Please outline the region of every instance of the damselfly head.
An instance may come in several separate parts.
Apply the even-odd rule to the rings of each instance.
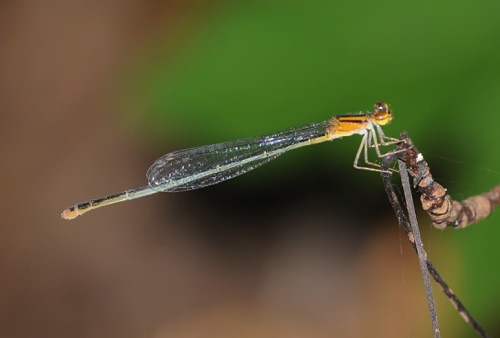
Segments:
[[[374,108],[374,112],[372,116],[377,124],[382,126],[386,125],[391,122],[393,118],[392,113],[389,106],[386,102],[382,101],[380,101],[375,103]]]

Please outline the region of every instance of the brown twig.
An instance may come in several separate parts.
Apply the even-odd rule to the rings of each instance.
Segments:
[[[409,165],[409,172],[414,178],[414,184],[421,195],[420,199],[423,209],[428,213],[432,220],[435,227],[439,229],[443,229],[449,226],[459,228],[463,228],[476,223],[488,217],[500,203],[500,184],[490,191],[483,194],[472,196],[460,202],[453,200],[444,187],[435,181],[433,178],[428,165],[423,156],[414,145],[406,132],[401,132],[401,138],[402,142],[397,146],[397,152],[400,158]]]

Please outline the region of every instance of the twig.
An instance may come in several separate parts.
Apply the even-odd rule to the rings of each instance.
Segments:
[[[453,200],[444,187],[435,181],[432,176],[428,165],[423,156],[413,144],[407,133],[407,132],[400,133],[402,141],[397,147],[398,156],[410,166],[409,172],[414,178],[414,185],[421,194],[421,201],[423,209],[429,214],[435,227],[439,229],[443,229],[449,226],[459,228],[463,228],[476,223],[488,217],[500,203],[500,184],[490,191],[483,194],[472,196],[460,202]]]
[[[398,147],[396,151],[392,152],[385,156],[381,164],[383,183],[390,202],[394,210],[399,223],[407,236],[413,248],[418,252],[415,242],[415,237],[408,220],[401,206],[401,204],[391,182],[391,176],[389,173],[389,169],[390,165],[397,157],[404,158],[405,152],[414,149],[413,145],[407,135],[405,134],[406,137],[402,137],[403,141]],[[428,258],[423,247],[422,249],[427,269],[433,278],[440,287],[443,292],[462,317],[481,337],[486,338],[490,337],[487,333],[472,316],[454,293],[449,287],[439,274]],[[410,146],[404,148],[401,144],[406,144],[408,141]],[[418,151],[415,152],[419,155]],[[419,158],[422,158],[421,154]]]
[[[434,336],[436,338],[440,338],[440,332],[434,298],[428,270],[426,264],[427,256],[422,243],[412,196],[410,183],[406,165],[402,160],[398,160],[399,170],[402,184],[411,228],[415,242],[415,246],[418,256],[428,302],[429,310]]]
[[[408,238],[412,246],[418,255],[426,292],[433,331],[434,337],[436,338],[440,337],[440,333],[431,285],[430,285],[428,265],[429,261],[422,244],[419,231],[414,208],[409,205],[413,204],[411,197],[411,190],[409,193],[410,199],[406,201],[410,217],[414,220],[410,223],[408,218],[404,212],[398,197],[394,190],[391,180],[391,175],[388,171],[390,165],[396,158],[398,154],[396,152],[392,152],[383,159],[381,167],[382,171],[382,176],[386,192],[397,217],[398,221]],[[409,187],[409,182],[408,175],[402,174],[401,179],[404,186]],[[401,172],[405,171],[405,167],[404,162],[399,161],[400,169]]]

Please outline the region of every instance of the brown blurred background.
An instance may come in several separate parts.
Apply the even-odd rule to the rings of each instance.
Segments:
[[[378,174],[353,171],[351,162],[359,140],[346,140],[297,151],[238,179],[203,190],[176,194],[163,194],[97,210],[73,221],[62,221],[58,214],[70,204],[148,184],[143,174],[157,157],[176,149],[265,133],[354,111],[368,110],[377,98],[395,102],[397,117],[388,134],[395,136],[403,129],[413,130],[426,149],[466,161],[464,172],[447,163],[436,169],[453,187],[458,180],[458,199],[498,183],[496,144],[479,156],[478,143],[461,141],[478,134],[472,125],[458,144],[452,141],[463,127],[477,103],[492,107],[485,115],[495,126],[499,113],[494,110],[498,80],[496,70],[479,68],[478,63],[495,64],[489,39],[482,34],[491,30],[488,6],[474,12],[460,2],[454,12],[424,4],[418,9],[384,3],[379,10],[368,4],[301,5],[276,2],[264,3],[187,1],[183,2],[131,1],[92,3],[81,1],[21,1],[0,3],[0,124],[1,146],[0,337],[431,337],[431,329],[418,263],[394,220]],[[451,286],[459,292],[483,288],[481,282],[467,283],[468,269],[458,243],[467,243],[470,235],[431,231],[428,219],[422,216],[424,233],[433,232],[431,255]],[[474,335],[436,289],[443,336]],[[465,302],[474,314],[485,304],[478,317],[493,333],[498,297],[466,294]],[[491,258],[495,272],[496,243],[470,248]],[[482,23],[477,32],[457,31],[468,18]],[[475,274],[495,285],[498,276],[483,271]],[[471,83],[485,85],[465,100]],[[486,227],[480,233],[492,238],[492,226]],[[466,61],[448,62],[457,53]],[[482,176],[484,186],[470,178]]]

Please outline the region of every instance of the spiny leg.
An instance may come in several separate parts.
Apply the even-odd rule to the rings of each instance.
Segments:
[[[372,171],[376,172],[393,173],[390,171],[386,171],[379,169],[379,165],[368,160],[368,143],[371,136],[371,134],[370,136],[371,131],[368,131],[368,132],[364,134],[354,160],[354,168],[362,170]],[[364,157],[365,163],[373,166],[374,167],[369,167],[361,166],[357,163],[359,163],[359,159],[362,151],[364,152]]]
[[[370,137],[368,141],[368,146],[375,148],[376,153],[379,158],[382,158],[387,155],[391,155],[400,151],[393,150],[385,153],[380,152],[380,146],[386,146],[396,144],[403,142],[399,139],[393,138],[385,136],[380,126],[376,124],[373,124],[376,130],[376,132],[372,130],[370,132]],[[380,140],[380,145],[377,139],[377,134]],[[373,146],[371,142],[373,138]]]
[[[385,146],[401,143],[406,141],[390,137],[385,136],[380,126],[375,124],[376,132],[372,130],[368,132],[371,133],[368,141],[368,145],[375,148],[378,158],[382,158],[389,155],[392,155],[406,151],[406,149],[394,150],[384,153],[380,152],[380,145]],[[398,170],[390,168],[390,171],[394,172],[398,172]],[[380,144],[378,143],[377,138],[377,134],[380,139]],[[371,143],[372,138],[374,143],[372,146]]]

